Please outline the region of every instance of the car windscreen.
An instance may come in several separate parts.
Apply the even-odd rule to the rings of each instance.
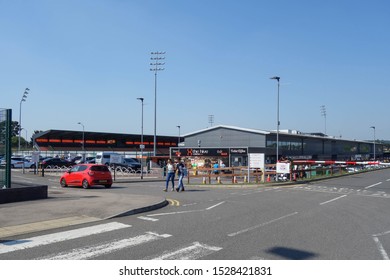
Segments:
[[[93,166],[89,169],[92,171],[107,172],[109,172],[109,170],[107,166],[101,165],[103,166],[95,165],[97,166]]]

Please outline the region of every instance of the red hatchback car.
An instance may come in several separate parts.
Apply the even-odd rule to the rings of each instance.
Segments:
[[[63,174],[60,179],[60,183],[62,187],[73,186],[82,186],[83,188],[87,188],[94,185],[103,185],[107,188],[110,188],[112,185],[112,178],[111,173],[106,165],[94,164],[81,164],[74,166],[68,171]]]

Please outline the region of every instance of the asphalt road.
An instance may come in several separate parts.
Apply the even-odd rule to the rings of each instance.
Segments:
[[[172,192],[162,193],[163,182],[114,184],[110,191],[126,193],[160,195],[165,196],[171,203],[167,207],[151,212],[50,231],[43,234],[38,233],[24,236],[39,245],[21,250],[13,250],[0,254],[0,259],[88,259],[125,260],[157,259],[250,260],[385,260],[390,258],[390,168],[307,184],[278,187],[262,187],[232,188],[188,186],[186,191],[181,193]],[[41,179],[47,181],[51,188],[59,187],[55,179]]]

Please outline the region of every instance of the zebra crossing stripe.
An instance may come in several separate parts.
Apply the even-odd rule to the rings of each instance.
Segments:
[[[78,238],[112,231],[131,227],[132,226],[116,222],[109,223],[98,225],[77,229],[66,231],[34,237],[26,239],[18,240],[13,240],[4,242],[0,242],[0,254],[2,254],[14,251],[22,250],[39,246],[46,245],[54,243]]]
[[[187,247],[182,248],[172,252],[165,252],[161,255],[156,257],[153,257],[152,260],[193,260],[198,259],[223,249],[219,247],[215,247],[204,244],[202,244],[198,242],[194,242],[193,244]]]
[[[90,246],[78,249],[75,249],[65,253],[48,256],[40,258],[46,260],[81,260],[90,259],[98,256],[115,252],[125,248],[133,247],[145,243],[161,239],[170,237],[172,235],[166,234],[160,235],[156,233],[150,232],[146,232],[146,234],[126,239],[119,240],[111,242],[105,243],[95,246]]]

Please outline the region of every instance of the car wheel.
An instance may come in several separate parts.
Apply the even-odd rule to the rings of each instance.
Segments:
[[[36,165],[34,164],[30,166],[30,169],[35,169],[36,167]]]
[[[67,187],[66,180],[64,179],[62,179],[60,183],[62,185],[60,186],[64,188]]]
[[[111,184],[109,185],[105,185],[105,188],[111,188],[112,185]]]
[[[87,180],[85,178],[82,182],[82,187],[85,189],[89,188],[89,184]]]

